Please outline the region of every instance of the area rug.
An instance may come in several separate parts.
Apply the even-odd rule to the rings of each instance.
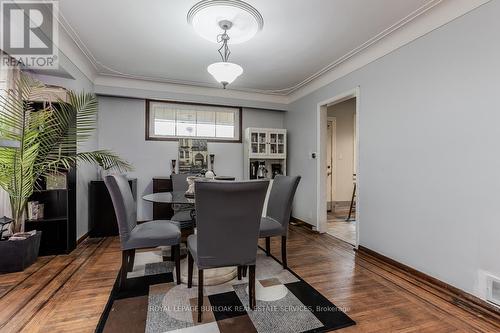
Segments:
[[[122,332],[157,333],[174,332],[179,333],[198,332],[203,333],[222,332],[284,332],[326,332],[354,325],[354,321],[311,286],[289,269],[284,270],[276,258],[266,256],[262,249],[258,252],[256,268],[256,283],[257,305],[255,311],[248,308],[248,281],[245,277],[241,280],[235,279],[220,285],[204,287],[204,301],[203,322],[198,323],[196,310],[197,298],[197,286],[188,289],[186,284],[177,285],[173,280],[174,265],[170,262],[164,261],[160,250],[137,252],[133,272],[128,273],[127,286],[119,291],[117,287],[112,291],[108,304],[95,332],[115,333]]]

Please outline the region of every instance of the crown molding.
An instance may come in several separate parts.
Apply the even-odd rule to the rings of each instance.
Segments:
[[[93,82],[98,73],[98,69],[87,53],[85,53],[81,46],[82,44],[76,41],[68,25],[64,23],[65,19],[59,9],[58,15],[56,17],[59,24],[59,29],[58,42],[56,45],[61,53],[65,55],[71,63],[77,67],[83,75],[84,75],[92,82]]]
[[[59,22],[61,26],[59,42],[61,51],[96,85],[111,87],[114,83],[117,87],[141,89],[156,91],[169,91],[173,93],[190,94],[198,94],[205,96],[240,99],[251,101],[260,101],[285,105],[291,103],[340,78],[386,55],[459,17],[492,0],[431,0],[424,5],[393,25],[319,71],[294,86],[285,89],[275,90],[243,89],[228,89],[224,90],[209,84],[196,82],[139,76],[119,72],[99,62],[78,35],[61,13],[59,13]],[[113,73],[103,72],[102,68]]]
[[[93,82],[97,75],[97,72],[92,65],[88,60],[88,58],[83,55],[78,47],[73,42],[71,38],[64,32],[59,32],[59,42],[57,46],[60,52],[64,54],[69,61],[85,76],[89,79],[89,81]],[[63,69],[68,70],[68,67]]]
[[[373,43],[368,47],[357,53],[310,81],[305,85],[294,91],[289,96],[289,104],[353,72],[415,40],[428,34],[442,26],[491,1],[492,0],[442,0],[434,4],[431,11],[427,10],[390,33]]]
[[[68,37],[72,40],[74,44],[87,59],[88,63],[92,66],[94,72],[97,74],[99,71],[98,61],[97,60],[92,53],[88,48],[85,43],[81,40],[75,29],[72,27],[68,21],[60,11],[56,18],[62,28],[62,29]]]
[[[265,104],[274,109],[284,109],[288,103],[288,97],[284,96],[272,95],[228,89],[195,86],[191,85],[175,84],[158,81],[130,78],[126,78],[118,76],[106,75],[98,75],[94,81],[95,89],[96,93],[106,94],[113,88],[120,88],[135,91],[136,95],[132,97],[150,98],[157,97],[161,94],[174,94],[188,96],[194,96],[192,95],[228,99],[243,101],[247,101],[251,104]],[[151,92],[152,95],[147,95],[143,92]]]
[[[289,95],[333,69],[343,63],[348,61],[355,56],[386,37],[407,25],[415,19],[445,0],[430,0],[420,7],[408,15],[357,47],[320,70],[297,84],[289,88],[283,90]]]
[[[347,61],[352,57],[374,44],[388,35],[399,29],[426,12],[442,1],[454,1],[452,0],[430,0],[422,6],[402,19],[383,31],[328,65],[319,71],[306,78],[293,86],[281,89],[270,90],[266,89],[238,88],[233,87],[230,89],[246,92],[270,95],[277,95],[286,96],[291,94],[334,68]],[[71,25],[60,12],[59,21],[63,29],[78,47],[95,69],[96,75],[104,75],[156,82],[162,82],[168,84],[175,84],[195,86],[209,88],[215,88],[214,85],[201,82],[187,81],[163,77],[163,78],[140,76],[116,70],[98,60],[82,40],[75,29]]]

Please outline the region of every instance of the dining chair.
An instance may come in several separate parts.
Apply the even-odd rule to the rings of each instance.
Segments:
[[[288,231],[288,227],[290,219],[293,200],[297,188],[301,178],[300,176],[293,176],[295,177],[277,175],[274,179],[269,196],[266,216],[262,217],[260,223],[260,227],[259,238],[265,238],[266,242],[266,255],[271,256],[270,245],[270,237],[277,236],[281,236],[281,242],[282,264],[284,269],[287,269],[287,257],[286,246]]]
[[[192,205],[184,204],[173,204],[172,209],[174,213],[170,220],[174,221],[179,222],[181,228],[187,225],[189,225],[193,222],[193,218],[191,214],[193,207]],[[187,177],[192,176],[197,176],[194,174],[171,174],[172,186],[172,190],[175,192],[186,192],[188,189]]]
[[[202,318],[203,294],[203,270],[211,268],[238,266],[238,273],[241,266],[249,266],[249,307],[254,310],[256,304],[255,295],[255,268],[260,219],[269,182],[268,180],[230,182],[224,181],[200,181],[195,183],[197,224],[197,233],[188,237],[188,288],[192,288],[193,268],[195,262],[198,268],[198,323]],[[241,279],[241,274],[237,275]]]
[[[109,192],[112,200],[118,224],[119,233],[122,252],[122,263],[120,273],[120,287],[124,286],[128,272],[133,270],[135,254],[136,249],[148,248],[152,248],[160,246],[171,246],[176,268],[176,276],[177,284],[180,284],[180,243],[181,233],[179,227],[170,221],[166,220],[158,220],[137,224],[136,204],[132,195],[127,178],[121,175],[112,175],[104,177],[104,181]]]

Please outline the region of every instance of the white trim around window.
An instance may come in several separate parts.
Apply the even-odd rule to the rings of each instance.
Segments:
[[[146,100],[146,140],[177,140],[181,138],[207,139],[208,141],[221,142],[241,142],[241,121],[242,113],[240,107],[223,106],[181,102]]]

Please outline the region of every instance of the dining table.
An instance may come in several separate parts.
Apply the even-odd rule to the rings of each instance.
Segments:
[[[194,206],[195,202],[195,198],[190,196],[186,196],[185,191],[174,191],[170,192],[159,192],[146,195],[142,196],[145,201],[160,203],[177,204],[185,204]]]
[[[190,205],[192,206],[191,215],[194,220],[187,223],[179,223],[184,236],[186,231],[193,233],[196,233],[196,229],[193,221],[195,221],[195,197],[187,196],[184,191],[174,191],[170,192],[160,192],[144,195],[143,200],[150,202],[171,204]],[[224,267],[220,268],[208,269],[204,270],[204,285],[209,286],[222,284],[231,280],[237,276],[237,267]],[[188,267],[187,258],[181,259],[181,282],[187,284],[188,278]],[[193,285],[196,285],[198,280],[197,275],[198,270],[195,263],[193,271]],[[170,247],[162,247],[162,251],[164,252],[164,257],[169,257]],[[181,252],[187,251],[186,250],[185,244],[181,244]]]

